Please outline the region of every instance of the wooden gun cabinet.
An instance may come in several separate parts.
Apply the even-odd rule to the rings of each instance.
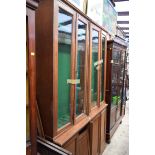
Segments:
[[[126,50],[127,46],[124,40],[119,38],[120,37],[117,37],[113,40],[108,41],[107,48],[107,71],[106,98],[106,103],[108,103],[107,114],[107,120],[106,135],[106,139],[109,144],[110,142],[110,140],[115,131],[122,120],[122,108],[123,106],[122,101],[124,85],[125,68],[125,64]]]
[[[94,155],[101,154],[105,147],[106,116],[106,109],[107,105],[105,101],[105,88],[106,70],[105,72],[106,64],[106,38],[107,32],[69,2],[65,0],[45,0],[40,2],[36,14],[36,46],[37,50],[36,57],[36,61],[37,103],[39,108],[44,132],[46,139],[57,144],[70,151],[74,155]]]

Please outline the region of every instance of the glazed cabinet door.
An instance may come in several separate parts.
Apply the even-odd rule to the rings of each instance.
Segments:
[[[97,116],[95,119],[90,122],[90,149],[91,155],[98,155],[99,153],[99,126],[100,116]]]
[[[75,79],[79,81],[80,82],[75,85],[75,92],[74,103],[75,107],[74,111],[75,123],[83,116],[86,114],[87,108],[87,92],[86,88],[87,72],[87,68],[88,50],[88,46],[87,48],[88,40],[88,21],[82,16],[78,14],[77,13],[76,24],[76,49],[75,66]]]
[[[70,8],[66,5],[58,1],[57,4],[56,11],[57,15],[56,13],[57,18],[54,19],[56,20],[55,33],[56,33],[55,38],[57,38],[54,42],[55,50],[53,51],[55,56],[54,60],[54,65],[53,69],[56,76],[53,76],[54,81],[54,97],[54,105],[56,110],[54,112],[54,122],[55,120],[54,126],[55,134],[58,134],[59,131],[73,124],[74,111],[73,108],[75,89],[75,84],[73,84],[75,76],[75,23],[75,17],[76,15],[73,9]]]
[[[92,24],[90,24],[90,41],[89,60],[89,83],[88,87],[89,93],[89,102],[90,106],[89,108],[90,112],[94,107],[100,106],[99,104],[100,100],[99,85],[99,79],[100,71],[99,73],[100,63],[99,65],[100,57],[100,29],[94,25]]]

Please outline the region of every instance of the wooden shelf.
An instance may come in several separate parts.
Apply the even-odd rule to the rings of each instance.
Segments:
[[[65,132],[57,136],[53,139],[55,143],[61,146],[62,146],[69,140],[78,132],[86,125],[89,123],[89,117],[86,117],[78,123],[76,124],[71,128]]]

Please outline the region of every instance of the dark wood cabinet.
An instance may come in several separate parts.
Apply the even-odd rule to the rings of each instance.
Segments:
[[[106,101],[108,104],[107,114],[107,118],[106,139],[109,144],[112,136],[117,128],[121,121],[123,116],[122,113],[123,103],[122,105],[123,99],[124,80],[125,66],[126,50],[127,46],[126,41],[116,36],[113,40],[108,41],[107,48],[107,70],[106,79],[107,77],[106,86]]]

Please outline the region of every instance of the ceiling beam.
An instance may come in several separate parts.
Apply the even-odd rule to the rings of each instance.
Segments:
[[[119,2],[128,1],[130,0],[114,0],[114,2]]]
[[[129,30],[129,27],[120,27],[121,30]]]
[[[129,21],[117,21],[117,24],[129,24]]]
[[[118,12],[118,16],[129,16],[129,11],[121,11],[123,12]]]

